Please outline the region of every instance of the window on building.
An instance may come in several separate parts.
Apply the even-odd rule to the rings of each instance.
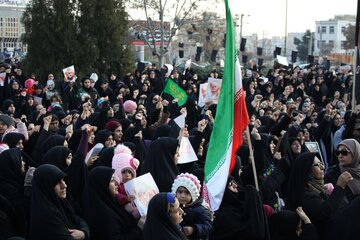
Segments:
[[[318,49],[320,46],[320,42],[321,41],[317,40],[317,45]]]
[[[334,34],[335,27],[334,26],[330,26],[329,29],[329,34]]]
[[[322,26],[321,28],[321,32],[324,33],[326,33],[326,26]]]
[[[333,40],[329,40],[329,44],[328,42],[329,46],[329,47],[333,48],[334,46],[334,41]]]
[[[346,27],[344,26],[341,27],[341,32],[344,34],[346,30]]]
[[[320,34],[320,26],[318,26],[317,33]]]
[[[346,41],[341,41],[341,49],[344,49],[346,46]]]

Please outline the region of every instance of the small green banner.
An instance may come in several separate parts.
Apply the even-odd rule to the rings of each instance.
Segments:
[[[164,93],[168,93],[169,94],[173,97],[178,99],[178,105],[181,106],[185,104],[187,100],[187,96],[188,97],[185,91],[172,80],[169,78],[164,89]]]

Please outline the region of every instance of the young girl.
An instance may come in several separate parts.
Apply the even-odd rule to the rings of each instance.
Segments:
[[[120,144],[115,148],[112,163],[112,168],[115,169],[115,174],[114,172],[115,180],[119,183],[118,188],[118,192],[117,199],[120,204],[131,214],[132,214],[135,219],[139,219],[140,215],[138,210],[133,201],[135,200],[135,196],[131,195],[127,195],[125,189],[124,184],[130,180],[136,177],[136,171],[139,165],[139,160],[133,157],[131,153],[132,153],[130,149],[124,145]]]
[[[176,194],[176,197],[179,201],[181,207],[184,211],[183,222],[180,224],[183,232],[188,239],[207,239],[212,229],[212,225],[211,214],[208,209],[203,206],[203,200],[200,196],[200,191],[201,187],[200,182],[195,175],[187,173],[183,174],[183,173],[176,177],[172,186],[172,193]]]

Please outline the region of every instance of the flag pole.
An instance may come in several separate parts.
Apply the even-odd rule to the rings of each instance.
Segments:
[[[355,50],[353,59],[354,75],[352,90],[352,98],[351,100],[352,112],[354,112],[356,103],[356,88],[357,72],[357,66],[358,50],[358,46],[355,46]]]
[[[254,178],[255,186],[257,191],[259,191],[258,179],[257,178],[256,167],[254,157],[252,145],[250,135],[249,127],[247,124],[246,131],[246,135],[248,142],[250,157],[252,167]]]

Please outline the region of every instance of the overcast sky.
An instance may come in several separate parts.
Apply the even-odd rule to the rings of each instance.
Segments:
[[[244,14],[243,23],[243,35],[248,35],[252,33],[256,33],[260,36],[258,37],[285,36],[285,18],[286,0],[229,0],[231,10],[233,14]],[[334,17],[334,15],[349,14],[356,15],[357,4],[357,0],[288,0],[288,17],[287,26],[288,32],[304,32],[308,29],[315,31],[315,21],[327,20]],[[225,17],[224,3],[220,0],[218,4],[208,4],[212,1],[201,0],[199,6],[208,11],[215,11],[218,13],[222,13]],[[136,10],[135,14],[131,14],[134,19],[144,19],[142,11]]]
[[[283,36],[285,33],[286,0],[229,0],[232,13],[244,14],[243,25],[243,31],[245,35],[253,33],[258,33],[259,37],[262,37],[263,33],[268,34],[268,36]],[[315,21],[327,20],[334,17],[334,15],[347,14],[356,15],[357,4],[357,0],[288,0],[288,17],[287,26],[288,32],[303,32],[307,29],[315,30]],[[219,9],[223,3],[216,7]]]

